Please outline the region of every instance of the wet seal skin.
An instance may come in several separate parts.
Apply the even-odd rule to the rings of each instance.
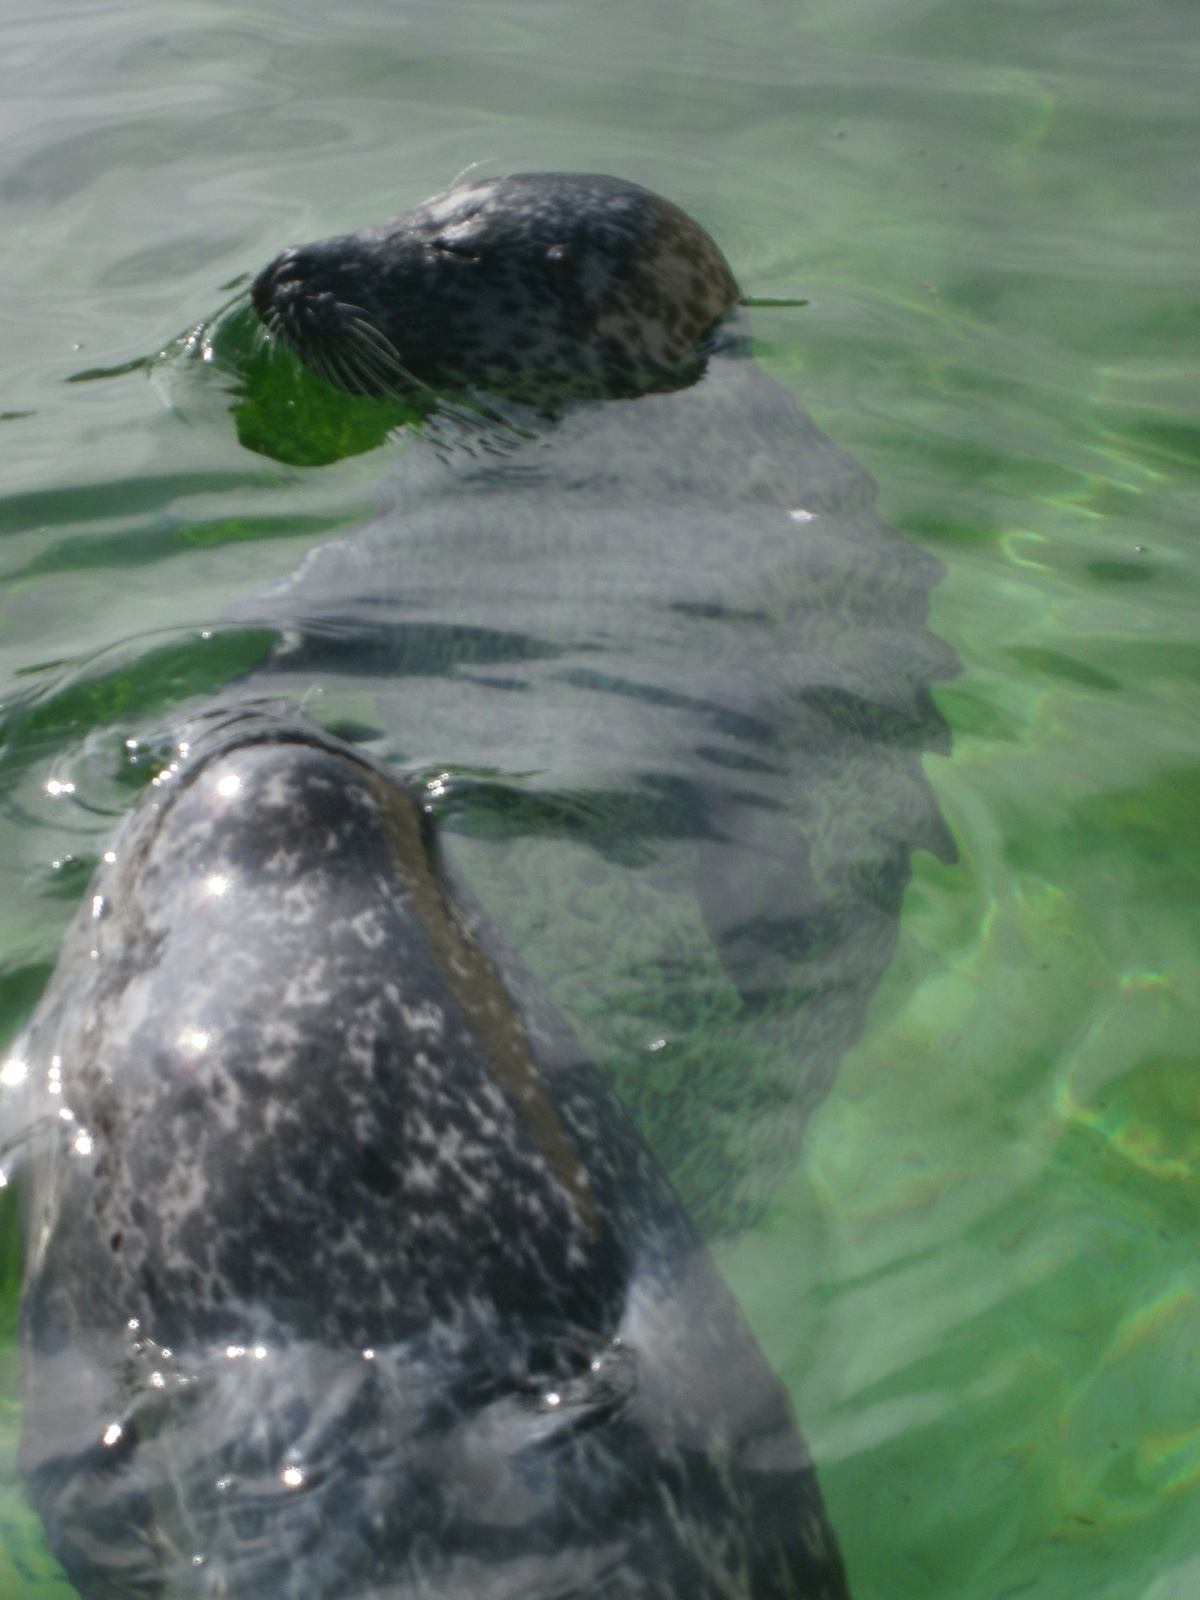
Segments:
[[[352,393],[380,395],[401,390],[412,381],[436,387],[477,387],[534,403],[565,394],[617,397],[687,384],[699,373],[703,339],[740,296],[731,270],[714,241],[684,211],[642,187],[610,177],[584,174],[524,174],[459,186],[384,224],[283,252],[256,277],[250,294],[261,321],[319,375]]]
[[[118,833],[64,942],[57,970],[19,1051],[27,1074],[4,1093],[6,1162],[18,1141],[27,1269],[21,1312],[24,1414],[20,1466],[55,1553],[85,1600],[173,1597],[278,1600],[839,1600],[847,1593],[840,1559],[788,1401],[655,1161],[565,1025],[545,1004],[478,914],[450,896],[428,818],[413,794],[355,749],[277,708],[250,706],[202,716],[179,731],[179,769],[143,796]]]

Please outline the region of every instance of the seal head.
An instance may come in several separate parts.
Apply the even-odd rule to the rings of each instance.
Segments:
[[[353,394],[384,395],[412,387],[478,387],[537,404],[550,395],[624,396],[685,386],[700,374],[705,338],[740,297],[727,260],[707,233],[681,209],[639,186],[604,175],[524,174],[455,188],[380,226],[285,251],[259,274],[250,293],[260,320],[322,378]]]
[[[21,1116],[31,1144],[19,1177],[26,1236],[22,1471],[55,1553],[85,1600],[732,1600],[845,1600],[843,1569],[787,1399],[651,1154],[578,1045],[471,911],[451,898],[422,806],[384,770],[308,723],[249,711],[181,728],[179,770],[134,808],[64,943],[58,969],[21,1050],[29,1073],[1,1105],[0,1144]]]

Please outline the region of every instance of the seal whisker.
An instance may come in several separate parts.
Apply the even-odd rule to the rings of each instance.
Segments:
[[[334,386],[339,387],[352,394],[357,394],[357,388],[342,368],[337,350],[326,347],[323,352],[326,380]]]
[[[333,353],[338,371],[344,374],[351,392],[369,397],[378,395],[380,386],[367,366],[361,353],[350,344]]]
[[[346,354],[351,357],[358,368],[370,375],[372,379],[386,391],[395,391],[396,380],[404,376],[403,369],[398,360],[388,358],[379,346],[364,338],[357,328],[351,326],[347,328],[348,342]]]
[[[363,315],[357,315],[351,318],[351,326],[359,338],[368,341],[399,366],[401,358],[389,339],[368,319]]]
[[[418,389],[430,394],[436,393],[432,387],[419,378],[379,344],[366,338],[359,329],[351,326],[346,329],[348,339],[352,344],[356,361],[371,373],[384,393],[402,398],[405,389]]]
[[[447,186],[447,192],[452,192],[458,189],[469,175],[483,165],[493,164],[498,158],[490,157],[471,162],[458,173]]]
[[[407,373],[394,346],[371,320],[365,308],[351,302],[337,300],[334,307],[347,338],[362,349],[370,347],[387,368],[415,382],[419,381]],[[321,297],[315,296],[305,296],[310,304]]]
[[[341,354],[337,348],[328,344],[323,347],[322,354],[327,381],[356,395],[359,391],[352,374],[348,372],[343,363]]]
[[[351,326],[347,331],[347,337],[350,344],[362,359],[370,362],[376,371],[389,373],[394,376],[403,376],[403,368],[397,357],[387,352],[364,335],[358,328]]]
[[[325,352],[319,345],[312,344],[305,346],[296,346],[296,351],[303,363],[311,368],[314,373],[324,381],[336,386],[336,382],[329,372]]]
[[[384,369],[414,387],[421,388],[432,393],[432,387],[404,365],[391,342],[373,324],[354,317],[347,328],[348,335],[359,343],[361,348],[370,348],[384,365]]]
[[[371,392],[383,398],[402,399],[403,390],[395,375],[386,371],[368,359],[365,355],[356,352],[356,357],[361,369],[368,377],[372,386]]]
[[[405,391],[404,376],[394,370],[390,370],[368,352],[355,349],[352,354],[354,362],[358,369],[367,376],[377,393],[395,398],[402,398]]]

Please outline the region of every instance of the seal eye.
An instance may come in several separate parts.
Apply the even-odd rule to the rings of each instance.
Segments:
[[[433,248],[441,253],[451,255],[460,260],[467,262],[476,263],[480,258],[478,253],[473,249],[468,241],[456,239],[443,235],[434,239]]]
[[[570,244],[560,243],[555,243],[546,250],[546,258],[558,271],[565,271],[574,261],[574,252]]]

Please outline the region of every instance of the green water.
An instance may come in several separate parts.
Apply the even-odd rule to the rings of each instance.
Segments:
[[[234,417],[218,373],[172,384],[161,369],[75,384],[71,374],[138,361],[223,305],[226,285],[287,243],[367,224],[424,198],[476,160],[494,171],[563,167],[613,171],[666,193],[709,226],[752,295],[808,298],[807,308],[753,311],[759,358],[878,479],[883,514],[947,565],[931,618],[965,666],[936,696],[955,733],[953,755],[925,762],[960,851],[954,867],[917,855],[895,959],[807,1139],[804,1159],[759,1227],[716,1251],[769,1356],[790,1386],[859,1600],[1200,1597],[1200,886],[1200,398],[1200,29],[1189,1],[819,0],[791,5],[555,0],[231,7],[190,0],[114,5],[11,0],[0,23],[0,408],[0,702],[27,707],[0,749],[0,1007],[6,1036],[29,1013],[101,841],[137,783],[93,782],[93,813],[45,792],[47,777],[99,770],[126,728],[225,681],[262,646],[247,635],[197,644],[195,631],[365,508],[402,441],[315,466],[261,455],[262,417]],[[11,1236],[0,1261],[0,1596],[67,1596],[14,1475],[20,1394],[12,1345],[17,1265]],[[557,968],[554,929],[513,902],[507,930],[570,1013],[572,976]],[[326,715],[370,723],[371,707],[347,702]]]

